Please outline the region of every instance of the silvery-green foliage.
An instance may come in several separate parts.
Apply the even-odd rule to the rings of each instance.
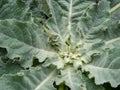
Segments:
[[[120,0],[0,0],[0,90],[62,90],[107,90],[105,83],[109,83],[111,87],[116,88],[120,83],[120,21]]]

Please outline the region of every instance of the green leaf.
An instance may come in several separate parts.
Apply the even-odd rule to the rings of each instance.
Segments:
[[[30,3],[30,1],[24,0],[4,0],[6,1],[2,0],[0,2],[1,3],[0,8],[0,14],[1,12],[0,17],[1,20],[8,19],[12,19],[15,18],[13,19],[24,20],[31,20],[31,13],[28,12]]]
[[[56,90],[53,85],[54,81],[54,79],[56,76],[56,69],[54,68],[33,68],[35,69],[31,69],[26,71],[22,71],[20,72],[15,75],[10,75],[12,74],[2,76],[0,79],[0,86],[1,90],[19,90],[17,89],[22,90]]]
[[[40,62],[44,61],[46,58],[50,56],[51,57],[53,56],[55,52],[52,49],[48,43],[47,39],[47,35],[46,37],[45,34],[42,28],[41,28],[35,24],[27,22],[21,22],[14,20],[10,19],[12,20],[6,20],[0,21],[0,46],[6,48],[8,52],[7,55],[9,58],[14,59],[16,57],[20,58],[21,62],[21,65],[25,67],[28,67],[32,65],[32,58],[34,57],[38,58]]]
[[[95,79],[96,84],[102,84],[108,82],[110,83],[112,87],[116,87],[120,84],[120,80],[117,78],[120,78],[119,76],[120,70],[120,65],[119,67],[120,61],[119,63],[120,57],[119,55],[120,51],[120,42],[119,44],[120,40],[120,35],[117,33],[120,32],[119,25],[118,19],[117,21],[115,18],[111,18],[111,20],[112,23],[109,24],[110,26],[106,32],[105,31],[106,37],[106,41],[104,41],[105,43],[104,47],[102,47],[102,49],[101,54],[94,56],[93,57],[93,61],[87,65],[83,66],[83,70],[90,72],[89,77],[92,78],[94,77]],[[114,22],[112,22],[113,21],[114,19]]]
[[[118,56],[120,50],[119,46],[120,44],[118,43],[120,38],[119,20],[119,16],[116,15],[119,15],[119,9],[115,12],[108,14],[108,12],[110,9],[109,2],[105,1],[107,0],[102,0],[99,4],[97,11],[95,13],[95,9],[93,8],[92,7],[89,11],[88,9],[88,14],[86,18],[81,19],[81,23],[80,25],[82,26],[82,30],[86,31],[85,35],[85,39],[87,51],[88,51],[86,55],[92,52],[94,52],[88,56],[91,58],[91,62],[82,66],[82,69],[90,73],[89,76],[90,78],[94,78],[96,84],[103,84],[107,82],[109,82],[110,83],[112,87],[116,87],[120,84],[119,73],[120,73],[119,68],[119,59],[120,61],[119,54]],[[103,10],[103,7],[107,7],[105,8]]]
[[[46,22],[46,24],[51,32],[53,33],[57,33],[59,36],[61,40],[61,42],[65,42],[70,36],[72,36],[74,31],[77,31],[78,28],[77,27],[79,21],[83,14],[86,12],[87,8],[91,6],[93,2],[89,1],[72,0],[68,1],[67,0],[63,1],[59,0],[49,0],[49,2],[48,2],[52,16],[52,18]]]
[[[58,85],[63,82],[65,82],[66,85],[70,87],[71,90],[103,90],[105,89],[101,86],[96,86],[92,80],[88,79],[85,75],[80,72],[82,71],[77,71],[70,67],[67,67],[62,70],[61,71],[61,75],[59,75],[56,79],[56,84]]]
[[[120,72],[120,54],[119,56],[120,50],[120,37],[116,38],[110,40],[106,42],[105,49],[101,55],[94,57],[92,62],[87,65],[83,66],[83,70],[90,72],[89,77],[92,78],[94,77],[95,79],[95,83],[98,84],[102,84],[108,82],[110,83],[112,87],[116,87],[120,84],[120,80],[119,76]]]

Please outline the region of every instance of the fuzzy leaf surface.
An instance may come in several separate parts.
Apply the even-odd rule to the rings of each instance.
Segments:
[[[35,68],[30,70],[29,70],[22,72],[22,71],[14,75],[8,74],[10,75],[4,75],[4,76],[0,78],[0,89],[3,90],[19,90],[17,89],[22,90],[56,90],[53,85],[54,79],[54,78],[56,75],[56,70],[53,68],[48,68],[50,69],[46,68]]]
[[[72,89],[70,90],[103,90],[105,89],[101,86],[96,86],[93,81],[93,80],[88,79],[86,76],[79,71],[75,71],[74,69],[70,67],[67,67],[63,70],[61,70],[61,75],[59,75],[56,79],[56,83],[59,84],[63,82],[65,82],[66,85]]]
[[[40,63],[41,62],[45,60],[47,56],[53,56],[54,54],[53,50],[49,47],[47,42],[47,38],[44,34],[44,33],[43,29],[41,29],[35,24],[34,23],[22,22],[15,20],[9,19],[11,20],[1,20],[0,23],[0,46],[6,48],[7,48],[8,53],[7,54],[8,57],[12,59],[14,59],[16,57],[20,58],[22,60],[21,62],[23,66],[27,67],[31,65],[32,63],[32,58],[35,57],[39,58]]]

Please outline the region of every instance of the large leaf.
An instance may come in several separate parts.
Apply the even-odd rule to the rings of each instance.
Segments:
[[[109,21],[104,32],[104,43],[105,43],[101,49],[102,49],[102,50],[99,55],[93,56],[92,55],[93,60],[92,62],[87,65],[87,64],[83,66],[83,70],[88,71],[90,73],[89,76],[91,78],[93,78],[94,76],[96,84],[102,84],[108,82],[110,83],[112,87],[117,87],[120,83],[120,77],[119,79],[120,69],[119,65],[120,63],[120,55],[119,57],[120,49],[120,31],[119,26],[120,26],[119,22],[120,16],[119,18],[120,12],[119,14],[119,9],[113,12],[111,12],[109,19]],[[99,45],[98,47],[100,47]]]
[[[82,17],[86,11],[86,10],[94,3],[90,1],[74,0],[68,0],[70,1],[66,0],[63,1],[59,0],[49,0],[49,4],[48,2],[52,16],[52,17],[47,23],[46,21],[47,26],[52,33],[57,33],[59,36],[61,40],[61,42],[65,42],[70,36],[72,36],[74,31],[77,32],[77,28],[78,30],[77,26],[80,19],[80,17]],[[76,39],[75,35],[74,36]]]
[[[31,0],[27,1],[29,0],[1,0],[0,3],[0,19],[4,20],[5,19],[13,19],[11,18],[22,20],[31,20],[31,13],[28,12],[29,8],[29,7]]]
[[[79,71],[77,71],[70,67],[66,67],[68,68],[64,68],[64,70],[61,70],[61,75],[58,76],[56,80],[56,83],[59,84],[63,82],[65,82],[66,85],[70,87],[71,90],[104,90],[104,88],[100,86],[96,86],[92,80],[90,80],[83,74]]]
[[[8,48],[7,49],[8,53],[7,54],[8,57],[12,59],[14,59],[16,57],[20,58],[22,61],[21,60],[22,66],[23,66],[27,67],[32,65],[32,59],[33,57],[37,57],[41,62],[45,60],[46,58],[47,57],[55,55],[53,51],[55,51],[50,48],[50,46],[47,41],[47,38],[44,33],[44,30],[40,28],[35,24],[31,23],[20,22],[15,20],[2,20],[4,21],[0,21],[0,47]]]
[[[120,42],[119,44],[120,40],[120,36],[119,38],[111,39],[113,40],[108,41],[106,46],[107,50],[106,50],[99,56],[94,57],[93,62],[87,65],[83,66],[83,68],[85,71],[89,71],[90,72],[89,76],[90,78],[94,77],[95,79],[96,84],[102,84],[108,82],[110,83],[112,87],[116,87],[120,84],[120,80],[119,76],[120,72],[120,54],[119,56],[120,50]]]
[[[15,75],[4,75],[4,76],[0,78],[0,89],[3,90],[19,90],[17,89],[22,90],[56,90],[53,85],[54,81],[54,79],[56,76],[56,69],[52,68],[34,68],[36,69],[31,69],[23,72],[23,71],[20,72]]]

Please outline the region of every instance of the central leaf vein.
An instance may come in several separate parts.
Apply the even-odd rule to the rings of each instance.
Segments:
[[[70,0],[69,10],[68,21],[68,30],[71,31],[71,23],[72,11],[72,0]]]

